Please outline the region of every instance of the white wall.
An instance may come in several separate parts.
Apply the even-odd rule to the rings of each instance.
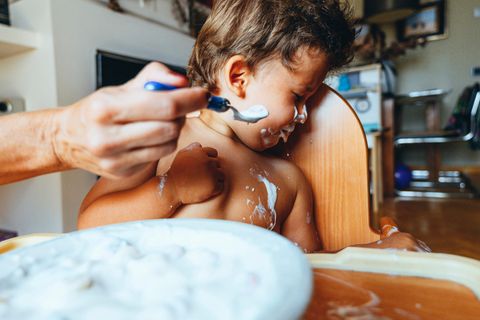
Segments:
[[[16,96],[25,98],[26,104],[26,109],[30,111],[41,109],[48,106],[55,106],[57,101],[55,86],[54,60],[51,24],[50,5],[49,1],[24,0],[11,7],[11,20],[13,25],[21,28],[34,31],[39,33],[40,41],[39,48],[32,52],[28,52],[5,59],[0,59],[0,96],[7,97]],[[0,187],[0,228],[4,228],[18,231],[22,234],[36,232],[62,232],[61,196],[61,179],[60,174],[51,174],[15,184]]]
[[[49,106],[64,106],[74,102],[95,90],[95,52],[97,48],[118,53],[147,59],[160,60],[173,64],[186,65],[193,45],[194,40],[185,34],[166,27],[127,15],[113,12],[106,8],[100,1],[88,0],[21,0],[12,6],[12,21],[14,25],[41,33],[43,45],[37,50],[0,61],[0,96],[16,95],[26,97],[28,110],[40,109]],[[56,232],[69,231],[75,229],[77,210],[84,196],[95,180],[94,175],[78,170],[59,174],[55,174],[8,186],[0,187],[0,228],[13,228],[21,233],[42,232]],[[171,23],[170,10],[158,11],[157,19]]]

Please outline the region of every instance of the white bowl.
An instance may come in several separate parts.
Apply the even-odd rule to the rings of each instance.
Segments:
[[[302,252],[287,239],[271,231],[247,224],[221,220],[199,219],[170,219],[144,221],[113,225],[73,233],[39,244],[15,250],[0,256],[0,319],[219,319],[298,319],[303,313],[310,299],[312,291],[312,275],[310,265]]]

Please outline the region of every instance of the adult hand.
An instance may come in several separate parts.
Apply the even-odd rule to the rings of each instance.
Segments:
[[[162,64],[154,62],[149,64],[132,80],[121,86],[103,88],[56,114],[53,119],[54,129],[52,140],[56,155],[65,166],[84,169],[109,178],[116,178],[129,176],[140,171],[150,163],[163,157],[175,150],[178,136],[186,114],[207,106],[207,90],[199,88],[185,88],[167,92],[155,92],[144,90],[143,86],[146,81],[156,81],[182,88],[188,85],[186,78],[174,73]]]

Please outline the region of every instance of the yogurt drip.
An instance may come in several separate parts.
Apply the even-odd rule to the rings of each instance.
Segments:
[[[250,168],[250,174],[255,177],[256,177],[258,181],[263,183],[265,187],[267,194],[268,199],[267,202],[267,206],[270,212],[270,216],[267,226],[269,230],[273,230],[276,224],[277,215],[275,209],[275,205],[277,197],[277,191],[278,187],[267,179],[268,174],[265,170],[263,174],[258,173],[258,169]],[[258,199],[258,204],[253,211],[251,219],[251,223],[253,223],[253,217],[259,218],[267,222],[267,210],[261,201],[260,196]],[[248,199],[247,202],[248,205]]]
[[[289,137],[294,130],[297,123],[304,124],[308,117],[308,113],[306,105],[303,106],[303,113],[299,113],[297,108],[294,104],[294,115],[292,123],[289,124],[283,127],[277,132],[270,128],[266,129],[266,128],[261,129],[260,133],[262,141],[264,146],[271,146],[276,144],[280,138],[286,143]]]
[[[165,174],[161,176],[160,177],[158,188],[160,195],[161,197],[163,193],[163,191],[164,190],[167,180],[167,174]]]
[[[295,122],[291,124],[282,128],[280,131],[280,136],[284,142],[285,143],[287,142],[289,137],[294,130],[295,130],[295,126],[296,126]]]
[[[271,217],[271,221],[268,227],[268,229],[273,230],[276,224],[276,216],[275,205],[277,197],[277,186],[271,182],[265,177],[261,175],[258,175],[257,177],[259,181],[263,183],[265,186],[267,192],[268,202],[268,208],[270,209]]]
[[[274,132],[271,128],[265,129],[267,128],[263,128],[262,130],[261,128],[260,134],[262,141],[263,145],[267,147],[270,147],[278,143],[279,135],[274,133]]]
[[[307,107],[305,104],[303,107],[303,113],[299,114],[296,106],[294,106],[294,117],[293,121],[296,123],[304,124],[308,118],[308,114]]]

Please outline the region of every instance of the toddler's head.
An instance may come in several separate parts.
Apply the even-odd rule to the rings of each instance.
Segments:
[[[228,98],[233,105],[243,111],[254,105],[264,105],[271,115],[253,125],[249,125],[231,120],[231,115],[221,115],[236,134],[246,145],[255,150],[261,150],[271,147],[277,143],[281,137],[287,138],[297,123],[305,120],[306,116],[305,102],[323,82],[327,72],[346,64],[351,59],[353,42],[355,33],[347,10],[341,6],[337,0],[216,0],[212,13],[203,27],[197,39],[189,65],[189,77],[194,85],[206,87],[214,94]]]

